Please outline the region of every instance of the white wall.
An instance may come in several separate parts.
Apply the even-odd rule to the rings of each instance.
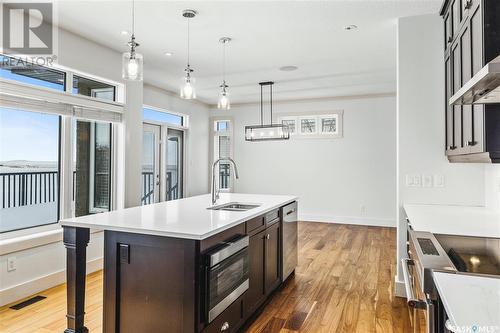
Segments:
[[[230,115],[234,120],[234,158],[238,166],[240,177],[235,184],[235,192],[242,192],[281,194],[294,194],[299,196],[299,213],[302,220],[375,225],[395,226],[394,211],[395,191],[395,163],[396,151],[395,140],[396,134],[395,123],[396,101],[394,96],[345,98],[275,103],[274,109],[278,118],[279,112],[311,114],[315,112],[344,110],[344,137],[337,139],[292,139],[288,141],[270,142],[245,142],[244,137],[244,125],[259,124],[259,104],[234,106],[228,111],[211,110],[211,116]],[[275,90],[279,89],[279,84],[275,84]]]
[[[437,14],[402,18],[398,22],[397,50],[398,94],[397,112],[398,118],[398,184],[397,188],[398,226],[398,263],[406,254],[406,224],[402,204],[407,203],[485,205],[487,195],[498,203],[498,196],[488,191],[485,185],[493,181],[494,169],[498,173],[498,167],[488,166],[481,164],[465,164],[449,163],[444,153],[445,136],[444,89],[443,26],[442,19]],[[406,187],[406,175],[424,175],[445,175],[445,188]],[[398,274],[396,278],[398,284],[396,292],[402,294],[402,277],[400,273],[400,265],[398,265]],[[484,170],[491,167],[491,172],[487,175]]]
[[[124,154],[126,164],[130,168],[129,163],[136,163],[129,174],[140,176],[141,155],[142,141],[142,133],[138,138],[130,137],[137,134],[138,120],[137,108],[140,98],[146,104],[189,115],[190,119],[190,127],[188,132],[187,181],[187,196],[194,195],[208,192],[208,117],[208,106],[200,103],[181,100],[176,95],[155,87],[140,84],[141,87],[135,87],[135,114],[130,114],[130,105],[126,105],[125,123],[129,120],[136,123],[124,124],[130,128],[122,134],[122,139],[126,138],[129,132],[128,142],[135,143],[134,148],[129,144]],[[51,243],[25,250],[8,253],[1,251],[8,246],[2,246],[2,240],[5,236],[0,237],[0,306],[7,303],[12,302],[65,281],[65,250],[60,237],[50,237]],[[79,71],[106,79],[121,82],[121,54],[63,30],[59,30],[59,41],[58,64]],[[103,232],[92,234],[88,249],[88,272],[102,268],[103,238]],[[17,269],[12,272],[7,272],[7,260],[11,257],[15,257],[17,262]],[[125,201],[125,206],[130,206],[140,201],[128,196]],[[136,192],[136,186],[123,191]],[[145,75],[154,69],[146,66]],[[129,177],[125,171],[121,177]],[[47,228],[58,228],[57,224]],[[127,101],[134,96],[128,95]],[[47,226],[39,229],[46,230]]]

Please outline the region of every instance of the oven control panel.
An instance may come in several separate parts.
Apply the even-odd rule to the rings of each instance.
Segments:
[[[417,240],[421,249],[423,254],[426,255],[433,255],[438,256],[439,254],[431,239],[425,238],[417,238]]]

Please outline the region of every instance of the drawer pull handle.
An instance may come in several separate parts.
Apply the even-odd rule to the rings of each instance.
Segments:
[[[224,322],[221,327],[221,332],[223,331],[227,331],[230,327],[229,323],[228,322]]]

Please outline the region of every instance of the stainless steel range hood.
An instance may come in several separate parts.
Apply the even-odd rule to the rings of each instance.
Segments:
[[[485,104],[500,103],[500,56],[498,56],[475,74],[468,82],[449,99],[449,105]]]

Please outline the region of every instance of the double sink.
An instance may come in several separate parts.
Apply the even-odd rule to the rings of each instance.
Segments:
[[[206,209],[214,210],[235,211],[247,211],[254,208],[261,206],[260,204],[247,203],[237,202],[230,202],[228,203],[227,203],[215,206],[209,207]]]

